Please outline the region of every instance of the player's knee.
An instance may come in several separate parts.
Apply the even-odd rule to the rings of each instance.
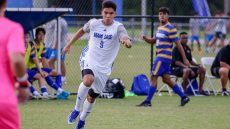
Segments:
[[[93,89],[89,89],[87,99],[89,103],[93,103],[95,100],[99,95],[98,93],[95,93]]]
[[[83,82],[85,86],[90,87],[94,81],[94,76],[90,75],[85,75],[83,78]]]
[[[230,69],[224,68],[220,68],[219,73],[222,78],[228,78],[229,70]]]
[[[188,68],[184,68],[183,71],[184,76],[189,76],[189,75],[191,71],[192,70]]]
[[[162,81],[165,83],[167,83],[167,79],[166,78],[162,78]]]
[[[202,67],[200,67],[199,71],[201,72],[199,73],[205,75],[206,73],[206,69]]]

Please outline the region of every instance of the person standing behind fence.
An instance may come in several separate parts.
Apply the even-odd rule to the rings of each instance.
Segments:
[[[194,41],[197,42],[198,47],[198,51],[201,52],[201,47],[199,35],[200,31],[200,26],[201,22],[200,22],[201,20],[197,18],[191,18],[189,21],[190,35],[191,33],[190,37],[191,43],[191,49],[193,52],[193,45]],[[193,16],[195,17],[198,16],[197,12],[193,12],[192,15]]]
[[[215,19],[209,19],[208,18],[207,23],[205,26],[205,52],[208,53],[209,51],[209,43],[212,39],[214,36],[215,21]]]
[[[217,44],[217,48],[215,49],[215,53],[219,53],[217,52],[224,46],[227,30],[227,28],[226,23],[227,23],[225,19],[218,18],[217,20],[216,18],[216,22],[214,32],[215,30],[215,35],[213,39],[209,42],[209,47],[212,47],[215,43],[216,45],[216,43],[218,39],[221,41],[219,42],[221,43]],[[222,11],[217,11],[215,16],[217,17],[221,17],[224,16],[224,12]]]
[[[0,36],[0,76],[1,80],[0,91],[0,129],[20,129],[20,119],[18,107],[18,103],[17,99],[15,95],[15,86],[17,83],[18,87],[18,98],[19,102],[26,102],[28,99],[30,94],[29,91],[27,83],[27,79],[28,75],[26,73],[26,68],[24,60],[25,49],[23,37],[23,30],[21,26],[19,24],[12,21],[4,17],[4,14],[6,9],[7,1],[5,0],[0,0],[0,29],[1,27]],[[14,77],[16,78],[17,82],[18,83],[15,82]]]
[[[187,103],[188,103],[190,99],[184,94],[180,88],[175,82],[171,80],[170,75],[170,67],[172,60],[172,53],[173,43],[175,43],[178,48],[179,51],[182,56],[183,61],[186,66],[189,66],[190,64],[188,60],[185,55],[185,53],[179,41],[179,38],[177,33],[177,29],[168,21],[169,15],[169,9],[166,7],[161,7],[158,12],[159,14],[160,25],[157,30],[155,37],[151,38],[147,38],[146,36],[143,36],[143,40],[147,42],[147,43],[154,44],[156,43],[156,57],[153,64],[151,76],[150,81],[151,81],[151,85],[149,89],[149,92],[145,100],[137,106],[146,107],[152,106],[151,105],[151,101],[157,88],[157,81],[159,76],[163,77],[162,78],[162,81],[170,86],[176,94],[178,94],[181,98],[181,104],[179,105],[183,106]]]
[[[83,81],[80,85],[78,91],[75,108],[73,110],[69,115],[68,120],[68,124],[73,124],[76,120],[76,119],[80,112],[81,107],[83,104],[83,109],[78,122],[76,129],[80,129],[84,128],[86,118],[91,111],[95,102],[96,98],[97,98],[104,88],[107,80],[112,71],[112,66],[115,59],[118,53],[120,45],[120,42],[126,46],[127,48],[131,48],[132,44],[130,40],[126,30],[122,23],[115,21],[114,18],[116,15],[116,4],[112,1],[104,1],[102,4],[101,16],[102,14],[103,19],[92,19],[85,24],[83,28],[78,31],[68,45],[63,48],[63,54],[70,50],[70,46],[72,45],[81,37],[86,33],[89,33],[89,41],[87,50],[83,51],[87,53],[84,60],[84,64],[82,72]]]
[[[68,37],[68,25],[65,19],[64,18],[60,18],[60,27],[61,25],[60,34],[61,32],[60,36],[62,37],[60,37],[61,41],[60,39],[61,45],[61,50],[59,51],[63,51],[62,50],[67,43]],[[54,36],[55,34],[54,38],[55,44],[53,44],[54,46],[53,45],[52,50],[49,60],[49,66],[53,69],[55,69],[55,63],[57,59],[57,39],[55,33]],[[66,83],[66,73],[65,62],[64,62],[66,58],[66,55],[61,55],[61,70],[62,78],[62,82]],[[53,33],[57,32],[56,29]],[[56,21],[54,25],[56,26],[56,22],[57,23]]]

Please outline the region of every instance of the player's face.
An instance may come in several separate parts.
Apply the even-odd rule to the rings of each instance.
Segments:
[[[112,24],[113,20],[116,15],[116,13],[113,8],[104,8],[101,13],[102,13],[103,19],[104,24],[108,25]]]
[[[43,41],[44,40],[44,36],[45,36],[43,32],[42,31],[38,32],[38,34],[36,35],[36,39],[39,41]]]
[[[25,34],[24,37],[25,43],[29,43],[30,41],[30,35],[29,34]]]
[[[168,22],[168,18],[169,18],[168,14],[164,12],[159,12],[159,21],[162,23],[167,23]]]
[[[180,37],[180,41],[182,45],[186,45],[188,41],[188,35],[186,34],[182,34]]]

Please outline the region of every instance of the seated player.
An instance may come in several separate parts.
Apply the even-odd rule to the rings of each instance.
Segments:
[[[52,69],[50,69],[46,59],[46,48],[45,48],[43,40],[44,40],[45,30],[42,28],[38,28],[36,29],[35,40],[34,39],[33,43],[35,49],[36,55],[35,60],[37,61],[30,60],[29,68],[32,70],[32,75],[35,75],[35,73],[39,72],[45,79],[48,84],[49,85],[59,93],[56,94],[58,94],[57,98],[60,99],[67,99],[69,95],[69,92],[64,91],[61,87],[61,77],[60,75],[59,82],[60,83],[55,83],[52,79],[50,75],[50,74],[52,71]],[[43,67],[42,69],[40,65],[38,64],[40,63],[34,63],[40,61],[40,59]]]
[[[230,53],[230,42],[227,43],[229,44],[225,46],[221,49],[220,50],[215,58],[215,59],[211,67],[211,71],[212,75],[217,77],[220,78],[222,87],[222,96],[228,96],[229,94],[226,87],[227,87],[228,80],[230,79],[230,55],[229,57]]]
[[[172,74],[177,75],[175,76],[181,77],[183,78],[183,82],[182,86],[185,92],[186,92],[188,84],[188,79],[192,78],[196,78],[199,74],[199,94],[205,95],[209,95],[203,91],[203,86],[205,78],[205,72],[206,70],[199,64],[198,64],[192,60],[192,57],[191,50],[187,44],[188,40],[188,34],[185,32],[181,32],[180,35],[180,42],[184,50],[185,54],[191,65],[190,67],[189,67],[183,63],[183,60],[181,55],[177,47],[174,47],[172,54],[172,58],[173,58],[172,62],[171,67]]]
[[[27,72],[29,76],[28,79],[28,85],[32,94],[35,98],[47,98],[48,100],[49,96],[47,92],[45,79],[41,76],[45,74],[46,73],[43,73],[41,69],[39,71],[41,72],[39,73],[34,72],[33,74],[33,70],[29,69],[27,69]],[[36,57],[36,54],[34,46],[32,42],[30,42],[30,34],[29,32],[25,32],[24,35],[24,39],[26,48],[25,61],[26,65],[29,66],[29,62],[31,58],[33,61],[33,62],[37,63],[38,66],[38,62],[35,57]],[[38,80],[40,89],[41,89],[42,97],[40,94],[32,85],[32,83],[33,79],[34,79]]]

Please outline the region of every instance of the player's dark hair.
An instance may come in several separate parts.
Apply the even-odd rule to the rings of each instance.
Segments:
[[[24,34],[24,35],[29,34],[30,36],[30,32],[29,31],[25,31]]]
[[[169,14],[169,8],[165,7],[160,7],[158,11],[159,12],[161,12]]]
[[[0,7],[3,7],[1,6],[5,4],[7,0],[0,0]]]
[[[185,35],[189,34],[186,32],[182,32],[178,35],[180,36],[185,34]]]
[[[38,35],[39,32],[42,32],[45,36],[46,32],[44,28],[37,28],[35,34],[36,35]]]
[[[107,8],[113,8],[114,11],[116,11],[116,7],[117,8],[115,3],[113,1],[109,0],[104,0],[106,1],[103,1],[102,5],[102,9]]]

